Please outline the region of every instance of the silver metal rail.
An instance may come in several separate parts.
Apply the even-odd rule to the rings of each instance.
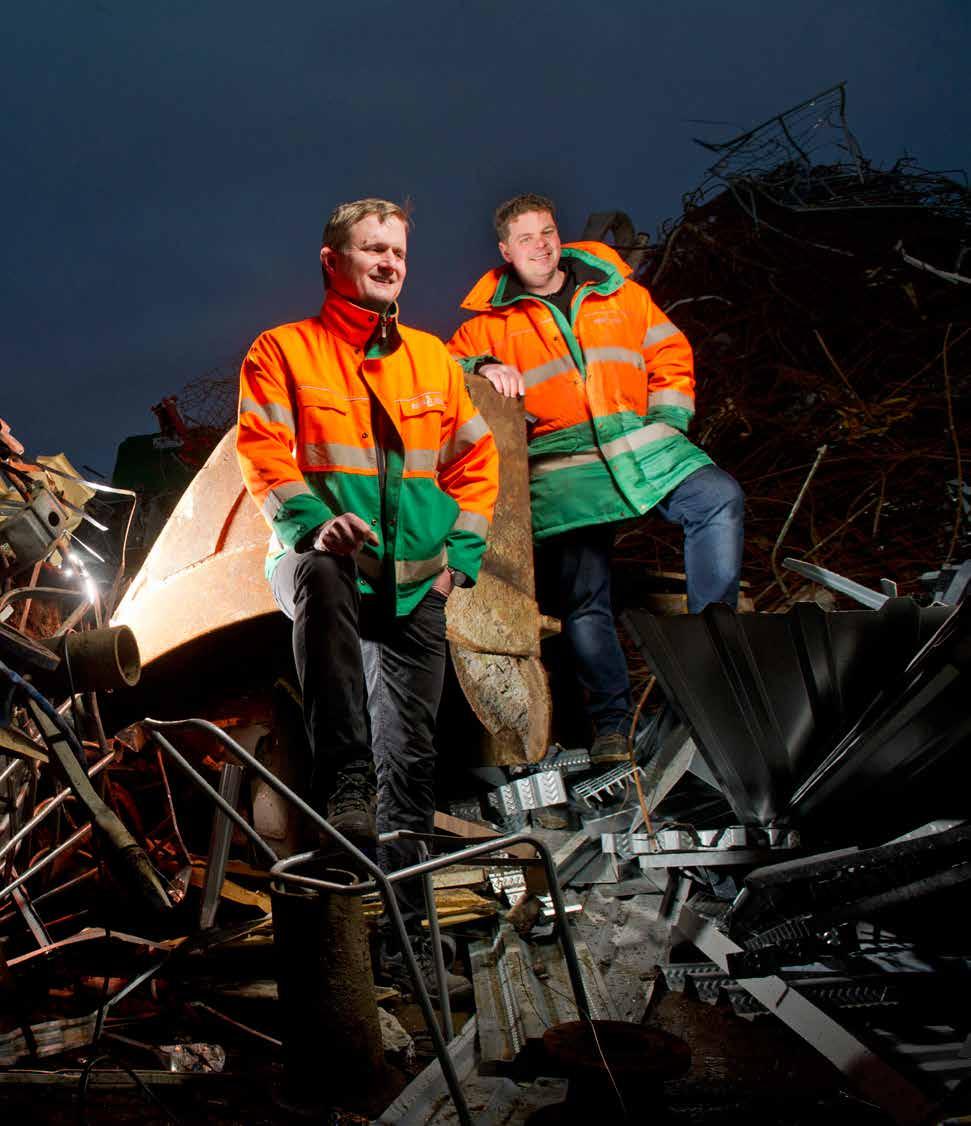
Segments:
[[[436,1020],[431,1001],[406,932],[392,885],[408,879],[428,876],[435,871],[523,843],[533,846],[543,864],[578,1013],[581,1019],[592,1019],[578,959],[551,853],[543,842],[525,831],[463,847],[445,856],[431,858],[387,874],[253,756],[213,723],[197,718],[169,721],[146,718],[143,722],[159,745],[264,853],[272,854],[271,876],[277,880],[331,893],[361,895],[377,889],[399,938],[402,952],[448,1088],[462,1126],[473,1125],[441,1027]],[[202,730],[216,738],[234,758],[254,771],[267,785],[306,816],[312,823],[371,877],[348,886],[291,871],[296,867],[320,856],[318,849],[281,860],[223,797],[189,764],[160,732],[165,729],[190,727]],[[430,834],[400,833],[402,837],[454,843],[454,839]],[[435,914],[434,899],[431,895],[429,921]],[[433,951],[438,948],[437,958],[441,959],[440,943],[433,942]],[[442,995],[447,996],[441,977],[438,984]]]

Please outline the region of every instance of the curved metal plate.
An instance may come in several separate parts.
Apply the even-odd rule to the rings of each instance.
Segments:
[[[162,655],[220,628],[267,614],[278,613],[263,571],[269,535],[265,522],[244,489],[235,452],[235,428],[227,433],[184,493],[111,620],[113,625],[127,624],[135,633],[144,666]]]

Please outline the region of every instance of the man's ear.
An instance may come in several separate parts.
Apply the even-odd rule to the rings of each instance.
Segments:
[[[507,246],[504,242],[500,241],[498,247],[501,255],[505,262],[510,263],[512,260],[508,250]]]
[[[334,262],[337,252],[332,248],[325,245],[320,249],[320,259],[321,265],[326,275],[332,276],[334,272]]]

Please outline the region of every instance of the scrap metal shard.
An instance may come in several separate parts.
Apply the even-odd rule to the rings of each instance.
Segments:
[[[545,675],[539,662],[540,616],[535,600],[525,430],[521,403],[500,397],[483,379],[474,378],[471,397],[494,432],[501,453],[500,494],[486,554],[477,586],[453,591],[447,608],[447,633],[462,688],[489,734],[487,754],[498,762],[534,761],[542,756],[548,743],[549,703]],[[113,617],[112,625],[127,624],[136,636],[143,666],[204,636],[230,626],[278,613],[263,571],[268,539],[267,525],[244,489],[235,454],[235,429],[225,435],[183,495]]]
[[[550,704],[547,678],[539,657],[542,619],[535,599],[529,484],[524,416],[521,402],[498,395],[485,379],[473,377],[469,388],[473,401],[493,431],[500,453],[500,492],[478,582],[474,587],[453,590],[447,605],[447,629],[454,669],[467,700],[487,731],[485,756],[498,765],[537,761],[544,756],[549,745]]]
[[[128,624],[135,634],[144,667],[161,656],[213,631],[264,615],[278,613],[263,572],[269,532],[262,517],[245,492],[235,453],[235,428],[227,433],[183,494],[112,619],[112,624]]]

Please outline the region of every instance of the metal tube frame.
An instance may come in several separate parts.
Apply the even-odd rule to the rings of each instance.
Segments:
[[[442,1030],[446,1041],[450,1042],[455,1037],[451,1011],[451,1006],[446,983],[446,975],[437,907],[435,899],[432,873],[426,872],[422,877],[423,890],[425,899],[431,946],[439,997],[439,1005],[442,1021]],[[430,858],[427,844],[423,841],[419,841],[417,846],[420,860],[424,862]]]
[[[193,727],[213,735],[238,761],[251,768],[275,792],[296,807],[372,878],[348,886],[292,872],[292,868],[319,856],[319,849],[274,861],[269,874],[279,881],[333,893],[362,895],[377,889],[399,938],[403,956],[453,1102],[462,1126],[473,1126],[457,1075],[407,934],[393,888],[393,884],[524,843],[534,847],[543,865],[579,1017],[590,1021],[592,1017],[553,859],[546,844],[526,831],[460,848],[446,856],[427,859],[388,875],[338,831],[322,815],[280,781],[268,768],[214,724],[198,718],[166,721],[147,718],[142,722],[161,746],[179,762],[182,756],[159,734],[160,729]],[[259,835],[222,799],[216,790],[190,767],[195,781],[253,839]],[[400,834],[420,839],[442,840],[434,834]],[[271,851],[263,841],[264,851]],[[182,759],[183,768],[190,765]]]
[[[18,889],[28,880],[82,840],[93,830],[91,821],[85,823],[68,838],[49,852],[40,860],[26,870],[0,891],[0,901]]]
[[[199,921],[200,929],[210,929],[214,924],[228,860],[232,833],[232,823],[217,809],[214,815],[209,855],[205,875]],[[219,791],[229,804],[237,805],[245,768],[237,764],[225,763],[221,772]]]
[[[59,792],[46,801],[42,809],[38,812],[28,821],[6,842],[0,848],[0,861],[40,824],[45,818],[66,800],[74,796],[73,791],[66,784]],[[92,765],[88,771],[88,777],[93,778],[103,770],[116,756],[116,752],[112,751]]]

